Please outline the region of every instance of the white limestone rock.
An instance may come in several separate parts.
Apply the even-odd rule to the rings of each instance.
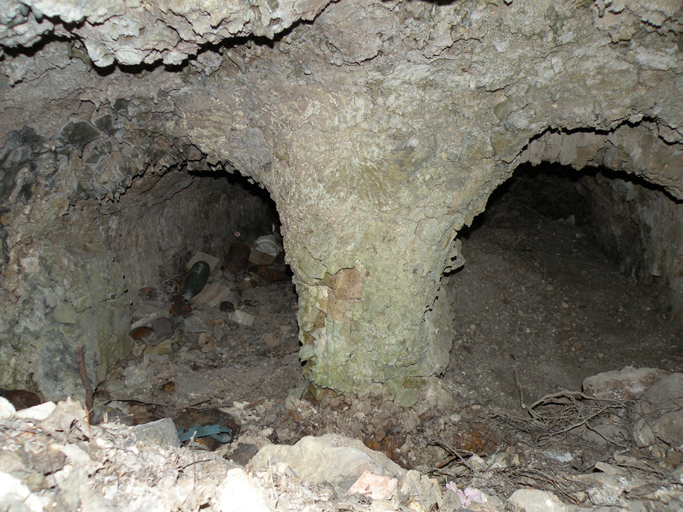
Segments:
[[[264,490],[241,468],[238,468],[229,470],[227,476],[221,485],[217,488],[217,507],[220,512],[272,512],[275,510]]]
[[[12,418],[16,412],[14,407],[5,397],[0,397],[0,420]]]
[[[569,512],[569,508],[564,504],[552,493],[534,489],[521,489],[514,492],[512,496],[508,499],[508,506],[515,512]]]
[[[346,492],[366,470],[378,475],[401,478],[406,471],[383,454],[369,449],[360,441],[336,434],[327,434],[321,437],[307,436],[292,446],[284,445],[268,445],[263,447],[251,461],[251,467],[256,471],[268,469],[272,465],[283,461],[293,468],[300,478],[315,484],[326,482],[331,484],[341,492]]]
[[[586,395],[599,399],[633,399],[638,397],[648,390],[652,385],[669,375],[669,372],[665,370],[648,368],[636,368],[629,366],[619,371],[603,372],[586,378],[583,382],[583,390]]]

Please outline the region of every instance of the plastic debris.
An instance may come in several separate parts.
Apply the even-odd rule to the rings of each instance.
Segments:
[[[259,238],[263,231],[247,228],[241,228],[234,231],[234,237],[242,243],[246,245],[252,245]]]
[[[470,487],[466,487],[462,492],[455,483],[451,481],[446,484],[446,489],[453,491],[459,499],[463,507],[469,507],[472,503],[476,503],[485,504],[487,500],[485,495],[480,491],[476,489]]]
[[[255,241],[255,246],[252,250],[249,259],[250,262],[258,265],[266,265],[272,263],[278,255],[279,251],[276,239],[274,235],[267,235],[259,238]]]
[[[216,441],[221,444],[226,444],[231,442],[233,437],[232,430],[229,428],[217,424],[213,425],[195,425],[187,429],[178,429],[178,434],[181,444],[189,440],[199,438],[208,437]]]

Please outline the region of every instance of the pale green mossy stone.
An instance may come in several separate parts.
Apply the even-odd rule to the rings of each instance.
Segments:
[[[309,344],[304,344],[301,348],[299,353],[299,357],[302,362],[308,361],[310,359],[315,356],[315,353],[313,345]]]
[[[496,116],[500,121],[505,121],[509,115],[513,110],[513,101],[507,96],[496,104],[493,109]]]
[[[60,323],[65,324],[78,324],[79,317],[78,313],[73,305],[63,302],[59,302],[55,308],[54,312],[55,320]]]
[[[398,401],[398,405],[407,408],[413,407],[417,403],[418,399],[418,393],[417,389],[413,388],[405,388],[401,394]]]

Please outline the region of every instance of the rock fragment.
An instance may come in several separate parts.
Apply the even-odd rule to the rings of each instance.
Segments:
[[[603,372],[585,379],[583,383],[583,390],[586,395],[599,399],[622,399],[627,400],[637,398],[650,388],[654,384],[670,374],[669,372],[660,369],[644,368],[636,368],[628,366],[620,371]]]
[[[568,507],[564,504],[552,493],[545,491],[533,489],[520,489],[515,491],[508,501],[508,506],[515,512],[569,512]]]
[[[293,446],[281,445],[268,445],[263,447],[251,461],[252,468],[256,471],[267,469],[269,465],[284,461],[295,470],[299,477],[312,483],[331,483],[339,493],[345,493],[366,470],[378,475],[400,478],[406,471],[383,454],[369,449],[359,441],[335,434],[327,434],[320,437],[306,436]]]
[[[258,484],[251,479],[243,469],[236,468],[229,471],[227,476],[217,491],[218,510],[221,512],[273,512],[275,509],[264,491]]]
[[[661,380],[647,391],[632,408],[632,417],[634,422],[633,431],[634,438],[639,446],[643,447],[663,444],[679,450],[683,449],[683,410],[680,405],[683,400],[683,373],[674,373]]]

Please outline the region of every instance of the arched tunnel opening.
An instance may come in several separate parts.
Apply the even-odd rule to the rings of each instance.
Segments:
[[[302,375],[298,355],[297,298],[290,269],[286,262],[277,208],[266,188],[231,169],[229,165],[190,165],[186,162],[160,175],[148,172],[116,200],[97,212],[107,232],[108,242],[125,271],[132,316],[127,338],[132,343],[124,358],[110,368],[95,392],[95,411],[99,411],[98,421],[118,417],[135,424],[171,416],[179,428],[191,428],[200,414],[205,424],[214,413],[217,423],[228,417],[217,408],[284,398]],[[205,262],[207,267],[198,285],[194,283]],[[232,432],[236,437],[239,427],[232,423]]]
[[[0,390],[0,502],[18,510],[234,510],[237,503],[268,503],[263,510],[412,510],[655,509],[683,509],[680,482],[683,465],[681,320],[683,313],[683,13],[680,2],[653,0],[635,2],[299,0],[256,2],[56,2],[7,0],[0,18]],[[592,377],[601,385],[581,388]]]
[[[557,164],[542,163],[536,166],[524,163],[515,170],[513,176],[490,195],[485,211],[460,233],[467,263],[450,277],[450,285],[460,299],[455,306],[455,342],[447,377],[461,383],[475,400],[512,410],[561,390],[580,390],[584,379],[602,372],[617,371],[629,366],[659,368],[674,372],[683,369],[680,299],[675,290],[679,276],[676,265],[667,264],[680,254],[674,211],[682,206],[661,189],[635,176],[599,168],[575,169]]]

